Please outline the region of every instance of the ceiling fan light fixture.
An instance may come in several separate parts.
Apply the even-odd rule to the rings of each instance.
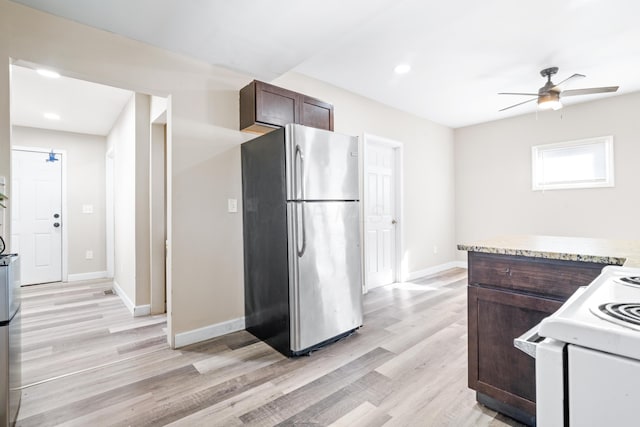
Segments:
[[[60,120],[60,115],[50,112],[46,112],[43,114],[44,118],[45,118],[49,120],[53,120],[55,121]]]
[[[55,79],[60,77],[60,74],[57,72],[52,70],[39,68],[35,71],[40,75],[44,77],[51,78]]]
[[[411,69],[411,67],[409,64],[405,63],[400,63],[402,64],[398,64],[394,69],[394,72],[397,74],[404,74],[408,73]]]
[[[562,108],[562,104],[560,100],[559,92],[551,91],[550,93],[544,94],[539,95],[538,100],[538,108],[541,110],[557,110]]]

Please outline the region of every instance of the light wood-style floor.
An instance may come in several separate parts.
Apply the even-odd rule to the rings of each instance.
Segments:
[[[177,350],[168,349],[165,337],[165,316],[132,318],[117,295],[104,294],[111,288],[111,282],[99,281],[39,285],[23,289],[23,398],[18,426],[160,426],[267,426],[278,425],[335,426],[517,426],[515,422],[477,404],[474,393],[466,387],[466,270],[454,269],[410,283],[374,289],[365,296],[365,324],[358,332],[307,357],[288,359],[244,331]]]

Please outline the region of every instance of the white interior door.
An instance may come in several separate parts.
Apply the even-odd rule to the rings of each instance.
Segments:
[[[17,150],[13,149],[12,154],[12,189],[11,193],[12,219],[12,246],[11,251],[19,253],[21,257],[21,276],[23,285],[62,281],[62,229],[63,225],[62,210],[62,154],[56,154],[57,161],[47,161],[49,154],[41,152]]]
[[[366,147],[365,182],[365,261],[367,289],[392,283],[396,280],[396,226],[397,222],[396,211],[396,168],[395,155],[393,146],[369,142]]]

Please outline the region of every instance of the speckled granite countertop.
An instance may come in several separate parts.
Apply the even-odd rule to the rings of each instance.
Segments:
[[[587,262],[603,263],[628,267],[640,268],[640,241],[633,241],[547,236],[521,236],[508,236],[457,245],[458,249],[473,252],[477,252],[534,257]]]

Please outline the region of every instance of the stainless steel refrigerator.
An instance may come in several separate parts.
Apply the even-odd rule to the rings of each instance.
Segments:
[[[350,333],[362,325],[362,288],[357,138],[299,125],[291,124],[242,144],[243,217],[246,329],[285,355],[294,356],[304,354]]]
[[[19,257],[14,254],[0,254],[0,427],[15,426],[21,400],[21,325],[20,282],[20,265]]]

